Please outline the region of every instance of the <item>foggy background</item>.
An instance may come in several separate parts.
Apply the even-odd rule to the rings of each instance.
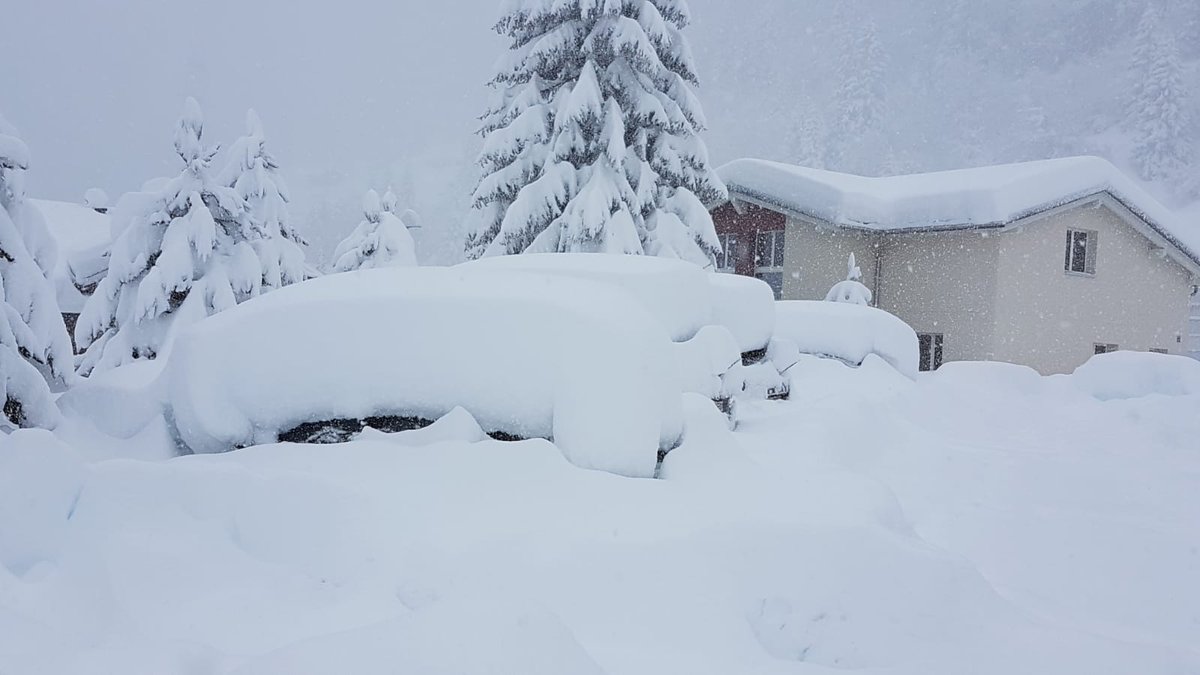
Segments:
[[[312,243],[310,254],[319,264],[360,219],[358,205],[365,189],[394,187],[402,207],[416,208],[425,224],[417,239],[424,262],[452,262],[460,256],[464,217],[475,180],[476,120],[488,101],[487,80],[507,43],[489,29],[498,15],[498,0],[286,2],[138,0],[14,0],[2,10],[6,67],[0,69],[0,110],[21,132],[34,154],[28,189],[33,196],[79,202],[86,188],[101,187],[114,199],[150,179],[179,171],[170,140],[185,97],[196,96],[205,111],[207,142],[227,145],[242,133],[245,109],[255,107],[293,195],[293,219]],[[1128,141],[1121,130],[1134,30],[1148,0],[934,0],[919,2],[806,0],[690,0],[694,23],[687,31],[698,63],[710,154],[716,165],[742,155],[801,162],[805,136],[830,124],[844,32],[875,24],[883,58],[885,121],[867,154],[881,158],[874,174],[931,170],[1086,153],[1099,154],[1128,169]],[[1200,119],[1200,1],[1159,0],[1181,49],[1193,121]],[[1184,207],[1197,196],[1175,184],[1151,184],[1149,189],[1173,207]]]

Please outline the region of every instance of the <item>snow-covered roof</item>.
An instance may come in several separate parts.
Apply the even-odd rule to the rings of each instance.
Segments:
[[[84,205],[40,199],[29,199],[42,215],[48,231],[57,244],[58,254],[54,274],[59,303],[64,312],[79,312],[85,299],[75,286],[93,283],[105,272],[107,263],[106,253],[111,240],[110,218]]]
[[[882,232],[909,232],[1001,227],[1022,219],[1094,195],[1108,194],[1131,211],[1195,265],[1200,267],[1200,224],[1189,223],[1161,204],[1121,171],[1102,158],[1085,156],[891,177],[865,177],[754,159],[738,159],[717,169],[733,199],[743,199],[793,215],[810,217],[843,227]]]

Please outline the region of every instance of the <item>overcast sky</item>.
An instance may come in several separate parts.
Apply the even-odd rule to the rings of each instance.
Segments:
[[[292,189],[297,218],[321,253],[354,227],[361,191],[395,182],[426,219],[425,244],[446,248],[444,260],[461,248],[461,222],[473,181],[476,119],[488,101],[487,79],[507,43],[489,30],[497,17],[499,0],[187,0],[12,0],[2,10],[5,58],[0,74],[0,112],[21,131],[35,156],[28,183],[34,196],[78,201],[87,187],[100,186],[114,198],[152,178],[178,171],[170,140],[185,97],[195,95],[206,113],[208,141],[228,143],[241,133],[246,108],[256,108]],[[1001,160],[1033,159],[1040,149],[1009,148],[1009,141],[1028,130],[1012,129],[1012,109],[1043,105],[1057,137],[1085,137],[1105,122],[1102,108],[1115,100],[1111,78],[1084,77],[1088,71],[1123,69],[1122,52],[1101,53],[1129,28],[1082,23],[1118,0],[1001,0],[969,4],[975,29],[992,40],[985,59],[992,78],[973,78],[952,87],[939,87],[940,62],[933,58],[944,33],[945,0],[898,4],[887,0],[859,0],[851,18],[870,17],[879,25],[894,82],[888,116],[917,167],[930,169]],[[829,67],[838,50],[828,31],[834,0],[690,0],[694,23],[688,31],[703,83],[698,92],[710,123],[705,138],[716,163],[746,155],[789,160],[788,137],[802,108],[824,115],[835,79]],[[995,156],[972,156],[947,135],[946,112],[974,104]],[[1077,143],[1071,150],[1105,153],[1105,146]],[[1043,75],[1043,65],[1055,68],[1054,78]],[[1063,27],[1084,27],[1064,36]]]
[[[385,176],[396,163],[418,156],[441,176],[453,174],[445,165],[462,166],[452,196],[465,203],[463,170],[469,172],[476,120],[489,99],[485,84],[506,44],[489,29],[497,18],[498,0],[340,0],[336,2],[209,0],[204,2],[167,0],[23,0],[6,4],[4,12],[6,64],[0,71],[0,112],[20,130],[35,156],[28,183],[34,196],[78,201],[85,189],[98,185],[114,198],[151,178],[177,171],[177,160],[170,151],[173,128],[185,97],[193,94],[204,108],[209,142],[228,143],[241,132],[245,109],[253,106],[263,119],[269,142],[297,194],[353,176]],[[722,62],[714,49],[726,3],[722,0],[697,0],[692,3],[697,25],[690,31],[702,68]],[[311,233],[324,248],[344,232]],[[298,194],[300,208],[313,208],[311,195]]]

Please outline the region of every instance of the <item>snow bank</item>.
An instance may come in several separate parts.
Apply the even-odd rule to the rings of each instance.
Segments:
[[[919,366],[919,347],[915,331],[900,319],[883,310],[851,304],[819,301],[776,301],[776,336],[792,341],[802,353],[838,358],[852,365],[861,364],[869,354],[876,354],[901,373],[911,378],[916,376]]]
[[[58,398],[58,406],[72,418],[86,420],[102,433],[117,438],[128,439],[139,433],[163,414],[165,391],[159,377],[164,366],[163,360],[129,363],[85,378]]]
[[[9,435],[0,435],[0,554],[0,569],[20,577],[40,563],[55,560],[82,485],[85,469],[75,453],[45,430],[18,430]]]
[[[766,348],[774,332],[775,323],[774,294],[769,285],[761,280],[743,275],[712,273],[707,276],[712,296],[713,322],[730,330],[743,353]]]
[[[1100,400],[1127,399],[1156,395],[1173,396],[1200,395],[1200,362],[1183,356],[1125,351],[1119,351],[1094,356],[1075,370],[1071,377],[1072,382],[1084,392]]]
[[[673,341],[689,340],[700,328],[713,322],[713,304],[707,282],[708,273],[696,265],[679,260],[637,255],[610,255],[594,253],[544,253],[487,257],[459,265],[462,270],[496,270],[521,271],[602,282],[625,290],[664,325]]]
[[[652,476],[659,449],[676,443],[681,425],[679,385],[671,371],[670,343],[655,319],[624,293],[585,281],[531,274],[418,268],[373,270],[333,275],[276,291],[205,319],[182,334],[166,370],[170,405],[182,439],[195,452],[218,452],[275,439],[277,433],[305,422],[393,414],[435,419],[461,405],[486,429],[526,437],[552,438],[569,460],[579,466],[634,476]]]

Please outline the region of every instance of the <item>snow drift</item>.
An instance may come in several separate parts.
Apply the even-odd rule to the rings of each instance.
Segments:
[[[524,437],[551,438],[575,465],[632,476],[652,476],[660,448],[671,447],[681,434],[680,388],[671,370],[670,342],[653,317],[623,293],[589,282],[519,273],[468,273],[453,268],[368,270],[324,277],[268,294],[201,321],[182,334],[166,370],[169,404],[181,438],[194,452],[215,452],[275,440],[279,432],[307,422],[387,414],[436,419],[461,405],[486,429]]]
[[[857,366],[870,354],[877,354],[899,372],[909,377],[915,377],[919,368],[919,346],[915,331],[898,317],[880,309],[852,304],[820,301],[776,301],[776,336],[794,342],[801,352],[836,358]]]
[[[1119,351],[1094,356],[1074,371],[1071,378],[1076,387],[1095,398],[1103,400],[1140,398],[1151,395],[1179,396],[1200,394],[1200,362],[1183,356],[1125,351]]]

